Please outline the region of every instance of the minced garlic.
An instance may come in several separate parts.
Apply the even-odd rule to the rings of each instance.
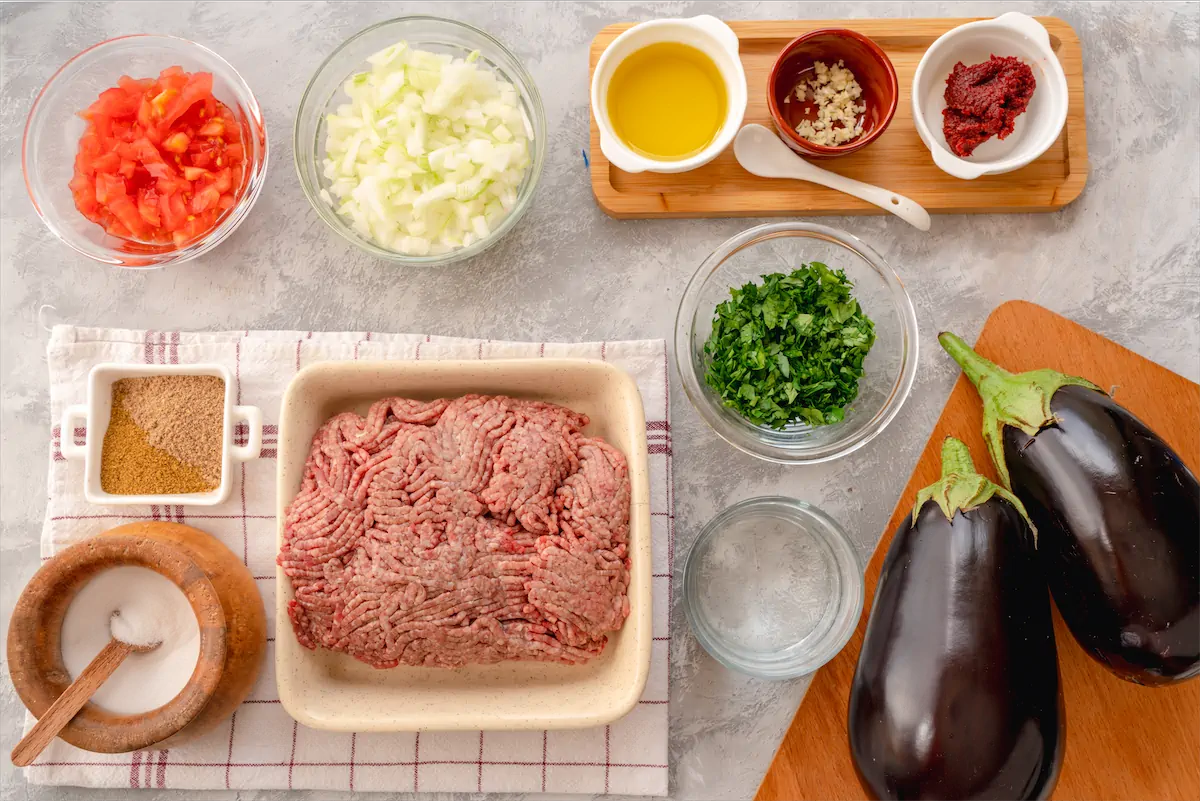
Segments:
[[[865,113],[867,107],[861,102],[862,90],[851,71],[840,60],[831,67],[820,61],[814,62],[814,77],[797,85],[794,91],[797,99],[802,103],[816,102],[817,118],[802,120],[796,127],[797,134],[816,145],[830,146],[839,145],[854,139],[863,133],[863,120],[859,115]]]

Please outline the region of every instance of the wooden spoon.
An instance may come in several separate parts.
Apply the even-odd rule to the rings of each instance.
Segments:
[[[11,752],[11,761],[15,766],[23,767],[32,763],[37,757],[82,708],[99,688],[121,664],[130,653],[147,653],[159,647],[161,641],[143,645],[127,643],[117,638],[114,633],[111,640],[93,659],[76,679],[54,702]],[[114,618],[120,612],[113,612]]]

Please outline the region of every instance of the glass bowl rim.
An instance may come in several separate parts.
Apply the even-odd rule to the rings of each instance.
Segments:
[[[759,224],[730,237],[707,256],[689,280],[681,297],[676,314],[674,340],[676,368],[685,394],[692,406],[714,433],[736,448],[759,459],[785,465],[817,464],[843,457],[865,446],[881,433],[897,415],[910,394],[915,379],[919,357],[918,325],[912,301],[899,276],[875,250],[853,234],[820,224],[794,221]],[[772,239],[793,237],[819,239],[848,250],[868,264],[887,286],[892,305],[901,320],[904,354],[899,371],[882,406],[856,433],[811,450],[769,443],[747,430],[735,429],[721,417],[717,405],[696,370],[691,357],[691,329],[699,307],[699,298],[707,283],[730,258],[743,250]]]
[[[689,549],[683,567],[682,605],[691,631],[706,653],[726,668],[754,677],[769,680],[786,680],[811,674],[829,662],[846,646],[857,627],[865,604],[865,586],[864,565],[844,528],[820,507],[802,500],[782,495],[769,495],[744,499],[718,512],[703,527]],[[845,600],[827,631],[803,659],[797,658],[751,661],[741,658],[738,650],[720,641],[713,628],[695,607],[696,585],[694,561],[701,548],[729,525],[749,512],[781,507],[810,525],[803,526],[807,534],[833,551],[835,563],[839,552],[848,568],[850,584],[844,596]],[[840,573],[836,564],[832,570]]]
[[[156,33],[134,33],[112,37],[93,44],[75,54],[56,69],[39,90],[32,103],[22,131],[21,156],[22,176],[30,202],[39,218],[57,239],[77,253],[95,262],[125,269],[154,270],[192,260],[210,251],[226,239],[244,220],[255,203],[264,185],[270,154],[270,143],[265,119],[260,105],[250,85],[236,68],[219,54],[207,46],[181,36]],[[251,172],[245,192],[221,223],[193,242],[180,248],[150,254],[128,254],[129,261],[146,260],[146,264],[129,263],[118,257],[104,257],[82,248],[62,233],[56,222],[44,211],[32,184],[29,145],[31,129],[40,111],[44,111],[43,102],[48,91],[72,65],[95,51],[128,40],[161,41],[194,49],[219,63],[235,77],[246,97],[246,110],[261,136],[263,157]],[[105,247],[105,252],[118,253],[117,249]],[[240,98],[237,105],[244,105]]]
[[[519,222],[531,204],[546,161],[546,119],[543,101],[535,80],[520,58],[507,46],[489,33],[469,23],[429,14],[416,14],[396,17],[374,23],[351,35],[331,51],[312,74],[299,101],[293,126],[293,161],[303,193],[322,221],[337,234],[362,250],[382,259],[406,266],[439,266],[467,260],[481,253],[497,243]],[[535,152],[524,192],[519,195],[515,206],[501,224],[486,237],[469,246],[442,254],[426,256],[409,256],[384,248],[355,234],[319,196],[320,187],[311,186],[305,174],[304,164],[307,152],[301,141],[301,125],[317,80],[337,57],[353,43],[380,28],[412,22],[432,22],[462,29],[485,40],[514,62],[521,90],[535,118],[531,120]]]

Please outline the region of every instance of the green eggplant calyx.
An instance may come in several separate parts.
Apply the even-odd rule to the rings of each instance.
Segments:
[[[1084,379],[1048,369],[1038,369],[1014,375],[979,355],[959,337],[949,332],[941,332],[937,338],[944,350],[958,363],[981,397],[983,409],[983,434],[991,458],[1003,485],[1011,489],[1011,481],[1004,454],[1002,432],[1005,425],[1017,428],[1031,437],[1056,420],[1051,408],[1051,398],[1061,388],[1070,384],[1102,392],[1099,387]]]
[[[928,500],[934,500],[948,520],[952,520],[956,512],[966,512],[981,506],[993,497],[999,497],[1008,502],[1018,511],[1031,530],[1036,545],[1037,531],[1020,500],[1007,490],[1001,487],[976,471],[968,447],[955,437],[948,437],[943,441],[942,456],[942,471],[940,480],[919,491],[913,509],[911,524],[915,525],[920,510]]]

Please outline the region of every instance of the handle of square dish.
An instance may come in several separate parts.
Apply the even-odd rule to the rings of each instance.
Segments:
[[[84,459],[87,450],[86,439],[84,445],[76,445],[74,439],[75,422],[82,419],[86,421],[88,409],[87,405],[71,405],[64,410],[60,425],[59,450],[66,459]]]
[[[1007,12],[993,21],[1004,24],[1010,28],[1017,31],[1037,43],[1048,51],[1052,51],[1049,33],[1043,25],[1032,17],[1020,12]]]
[[[234,424],[241,421],[247,422],[248,430],[248,442],[245,446],[233,445],[230,452],[236,461],[247,461],[259,458],[262,446],[262,433],[263,423],[262,412],[258,407],[250,406],[235,406],[232,411],[232,420]]]

